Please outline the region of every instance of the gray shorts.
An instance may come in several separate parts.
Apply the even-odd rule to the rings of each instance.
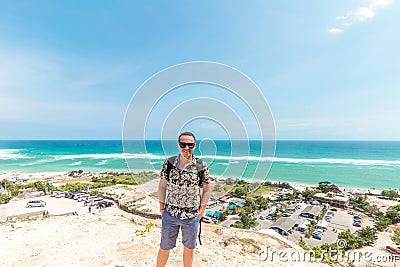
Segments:
[[[182,230],[182,242],[184,246],[190,249],[194,249],[197,244],[197,234],[199,222],[199,218],[197,214],[194,218],[181,220],[181,219],[173,216],[165,209],[162,215],[162,226],[161,237],[160,248],[164,250],[168,250],[173,249],[176,245],[176,241],[180,227]]]

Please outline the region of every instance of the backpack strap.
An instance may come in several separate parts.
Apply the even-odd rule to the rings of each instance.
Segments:
[[[201,187],[203,186],[202,181],[204,177],[203,161],[200,159],[196,158],[196,167],[198,172],[199,180],[199,184],[197,184]]]
[[[176,156],[174,156],[167,159],[166,178],[167,176],[169,180],[169,178],[170,172],[173,167],[173,162],[175,162]]]
[[[202,245],[201,238],[201,229],[202,219],[204,218],[200,218],[199,223],[198,236],[199,244]]]

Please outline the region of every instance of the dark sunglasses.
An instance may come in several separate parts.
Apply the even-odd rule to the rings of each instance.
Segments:
[[[196,143],[190,143],[180,142],[179,144],[180,148],[185,148],[187,145],[190,149],[194,148],[195,144]]]

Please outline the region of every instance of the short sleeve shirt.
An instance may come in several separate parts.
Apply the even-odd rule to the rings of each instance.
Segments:
[[[200,188],[204,183],[208,184],[210,179],[208,165],[203,161],[195,157],[193,159],[183,170],[179,169],[179,155],[177,156],[171,157],[166,160],[163,165],[160,173],[161,179],[167,179],[167,195],[166,208],[171,215],[183,219],[187,219],[195,217],[198,213],[200,205]]]

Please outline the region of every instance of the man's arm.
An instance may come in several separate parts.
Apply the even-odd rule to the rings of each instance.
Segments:
[[[201,200],[201,203],[199,211],[199,217],[202,218],[204,214],[207,204],[209,200],[211,191],[211,187],[210,183],[203,183],[203,192]]]
[[[158,189],[158,193],[160,209],[161,215],[164,212],[165,204],[166,193],[167,181],[166,179],[161,178],[159,184]]]

